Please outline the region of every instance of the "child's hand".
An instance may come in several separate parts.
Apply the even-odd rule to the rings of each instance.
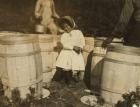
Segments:
[[[81,48],[76,46],[74,46],[73,50],[78,54],[80,54],[81,50]]]

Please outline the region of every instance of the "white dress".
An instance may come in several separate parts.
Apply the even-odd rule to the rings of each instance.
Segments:
[[[74,50],[73,52],[73,47],[76,46],[83,48],[83,47],[85,44],[85,40],[83,35],[81,31],[79,30],[73,30],[69,33],[66,33],[62,34],[61,38],[61,42],[63,46],[63,48],[58,57],[56,62],[56,66],[59,67],[69,70],[85,70],[84,58],[83,57],[81,53],[79,54],[77,54]]]

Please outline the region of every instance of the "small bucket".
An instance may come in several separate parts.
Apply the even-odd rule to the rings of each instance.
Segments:
[[[46,32],[46,28],[42,25],[41,24],[37,24],[35,27],[35,32],[38,33],[45,33]]]

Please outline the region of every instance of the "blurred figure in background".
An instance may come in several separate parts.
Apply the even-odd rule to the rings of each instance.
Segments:
[[[106,47],[107,45],[107,44],[111,43],[114,37],[118,35],[122,34],[126,35],[124,37],[124,44],[126,45],[140,47],[140,0],[125,0],[124,6],[121,13],[120,18],[111,35],[113,36],[109,37],[107,37],[109,38],[105,40],[103,44],[103,47]],[[128,26],[128,24],[130,21],[131,18],[132,20],[131,26]],[[128,33],[125,33],[126,32]]]
[[[53,34],[57,34],[58,30],[58,28],[55,22],[56,21],[54,20],[59,18],[59,16],[56,12],[55,10],[54,1],[52,0],[37,0],[35,8],[35,15],[36,19],[39,19],[40,20],[40,24],[44,26],[46,31],[48,32],[49,30],[49,33]]]

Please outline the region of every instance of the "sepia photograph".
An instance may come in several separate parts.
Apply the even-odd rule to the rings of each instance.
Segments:
[[[140,107],[140,0],[0,0],[0,107]]]

